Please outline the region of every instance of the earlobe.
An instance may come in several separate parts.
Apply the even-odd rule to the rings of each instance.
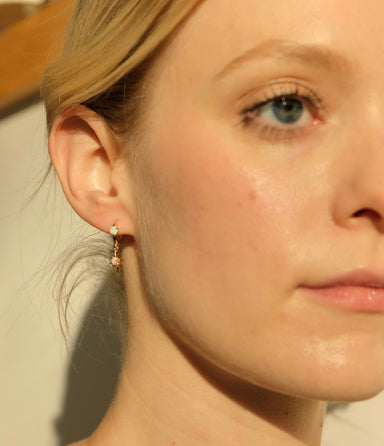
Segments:
[[[133,200],[128,169],[121,169],[122,162],[121,157],[122,149],[110,128],[100,116],[84,106],[76,105],[66,109],[57,116],[52,127],[49,138],[49,150],[52,162],[57,173],[67,200],[79,216],[95,227],[107,233],[113,222],[118,220],[120,233],[134,235],[134,217]]]

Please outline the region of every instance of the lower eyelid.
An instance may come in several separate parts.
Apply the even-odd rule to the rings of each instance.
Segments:
[[[316,90],[294,80],[293,81],[279,82],[268,86],[258,93],[259,99],[254,100],[249,106],[242,109],[243,113],[256,107],[261,107],[267,103],[282,97],[296,98],[301,100],[315,109],[320,111],[324,109],[323,104],[322,96],[318,94]]]
[[[290,143],[299,138],[304,137],[310,133],[309,128],[305,127],[286,129],[281,128],[277,127],[258,123],[259,124],[253,124],[256,129],[254,130],[258,132],[258,138],[265,141],[269,143]],[[252,125],[250,123],[250,128]]]

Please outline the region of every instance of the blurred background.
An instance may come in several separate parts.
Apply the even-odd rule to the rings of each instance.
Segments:
[[[52,172],[45,178],[49,163],[44,108],[39,98],[39,83],[43,67],[60,52],[61,36],[73,6],[73,0],[7,2],[0,0],[0,260],[0,446],[62,446],[88,435],[100,421],[112,398],[119,371],[120,342],[116,327],[111,326],[105,286],[97,281],[80,286],[76,291],[69,310],[70,335],[66,341],[60,328],[57,305],[53,289],[58,266],[57,257],[65,248],[74,249],[77,241],[85,238],[94,232],[69,209]],[[364,402],[350,404],[330,404],[322,443],[326,446],[384,446],[384,393],[375,398]]]

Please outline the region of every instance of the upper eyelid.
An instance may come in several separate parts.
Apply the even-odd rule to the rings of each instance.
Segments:
[[[272,103],[276,100],[283,98],[300,100],[303,102],[307,102],[311,103],[309,104],[313,106],[317,105],[313,103],[309,98],[303,96],[297,95],[299,96],[290,95],[286,94],[288,95],[284,95],[276,96],[270,99],[267,99],[261,102],[257,102],[252,105],[252,106],[245,109],[245,113],[250,112],[251,112],[257,108],[262,108],[268,104]]]
[[[259,100],[255,99],[248,105],[242,108],[241,113],[243,115],[253,110],[258,106],[260,107],[266,104],[284,96],[301,98],[307,101],[319,111],[324,111],[323,100],[321,96],[317,94],[317,92],[309,87],[303,86],[296,82],[284,82],[272,85],[263,92],[263,98]]]

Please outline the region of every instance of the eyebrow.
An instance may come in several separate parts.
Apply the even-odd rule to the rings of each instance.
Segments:
[[[351,63],[341,54],[333,51],[327,47],[320,45],[308,45],[300,44],[296,42],[276,39],[262,41],[260,44],[248,50],[243,54],[237,57],[233,60],[214,76],[214,80],[218,80],[228,76],[239,69],[245,64],[259,59],[291,60],[307,64],[312,66],[334,71],[337,70],[342,72],[346,72],[351,69]]]

